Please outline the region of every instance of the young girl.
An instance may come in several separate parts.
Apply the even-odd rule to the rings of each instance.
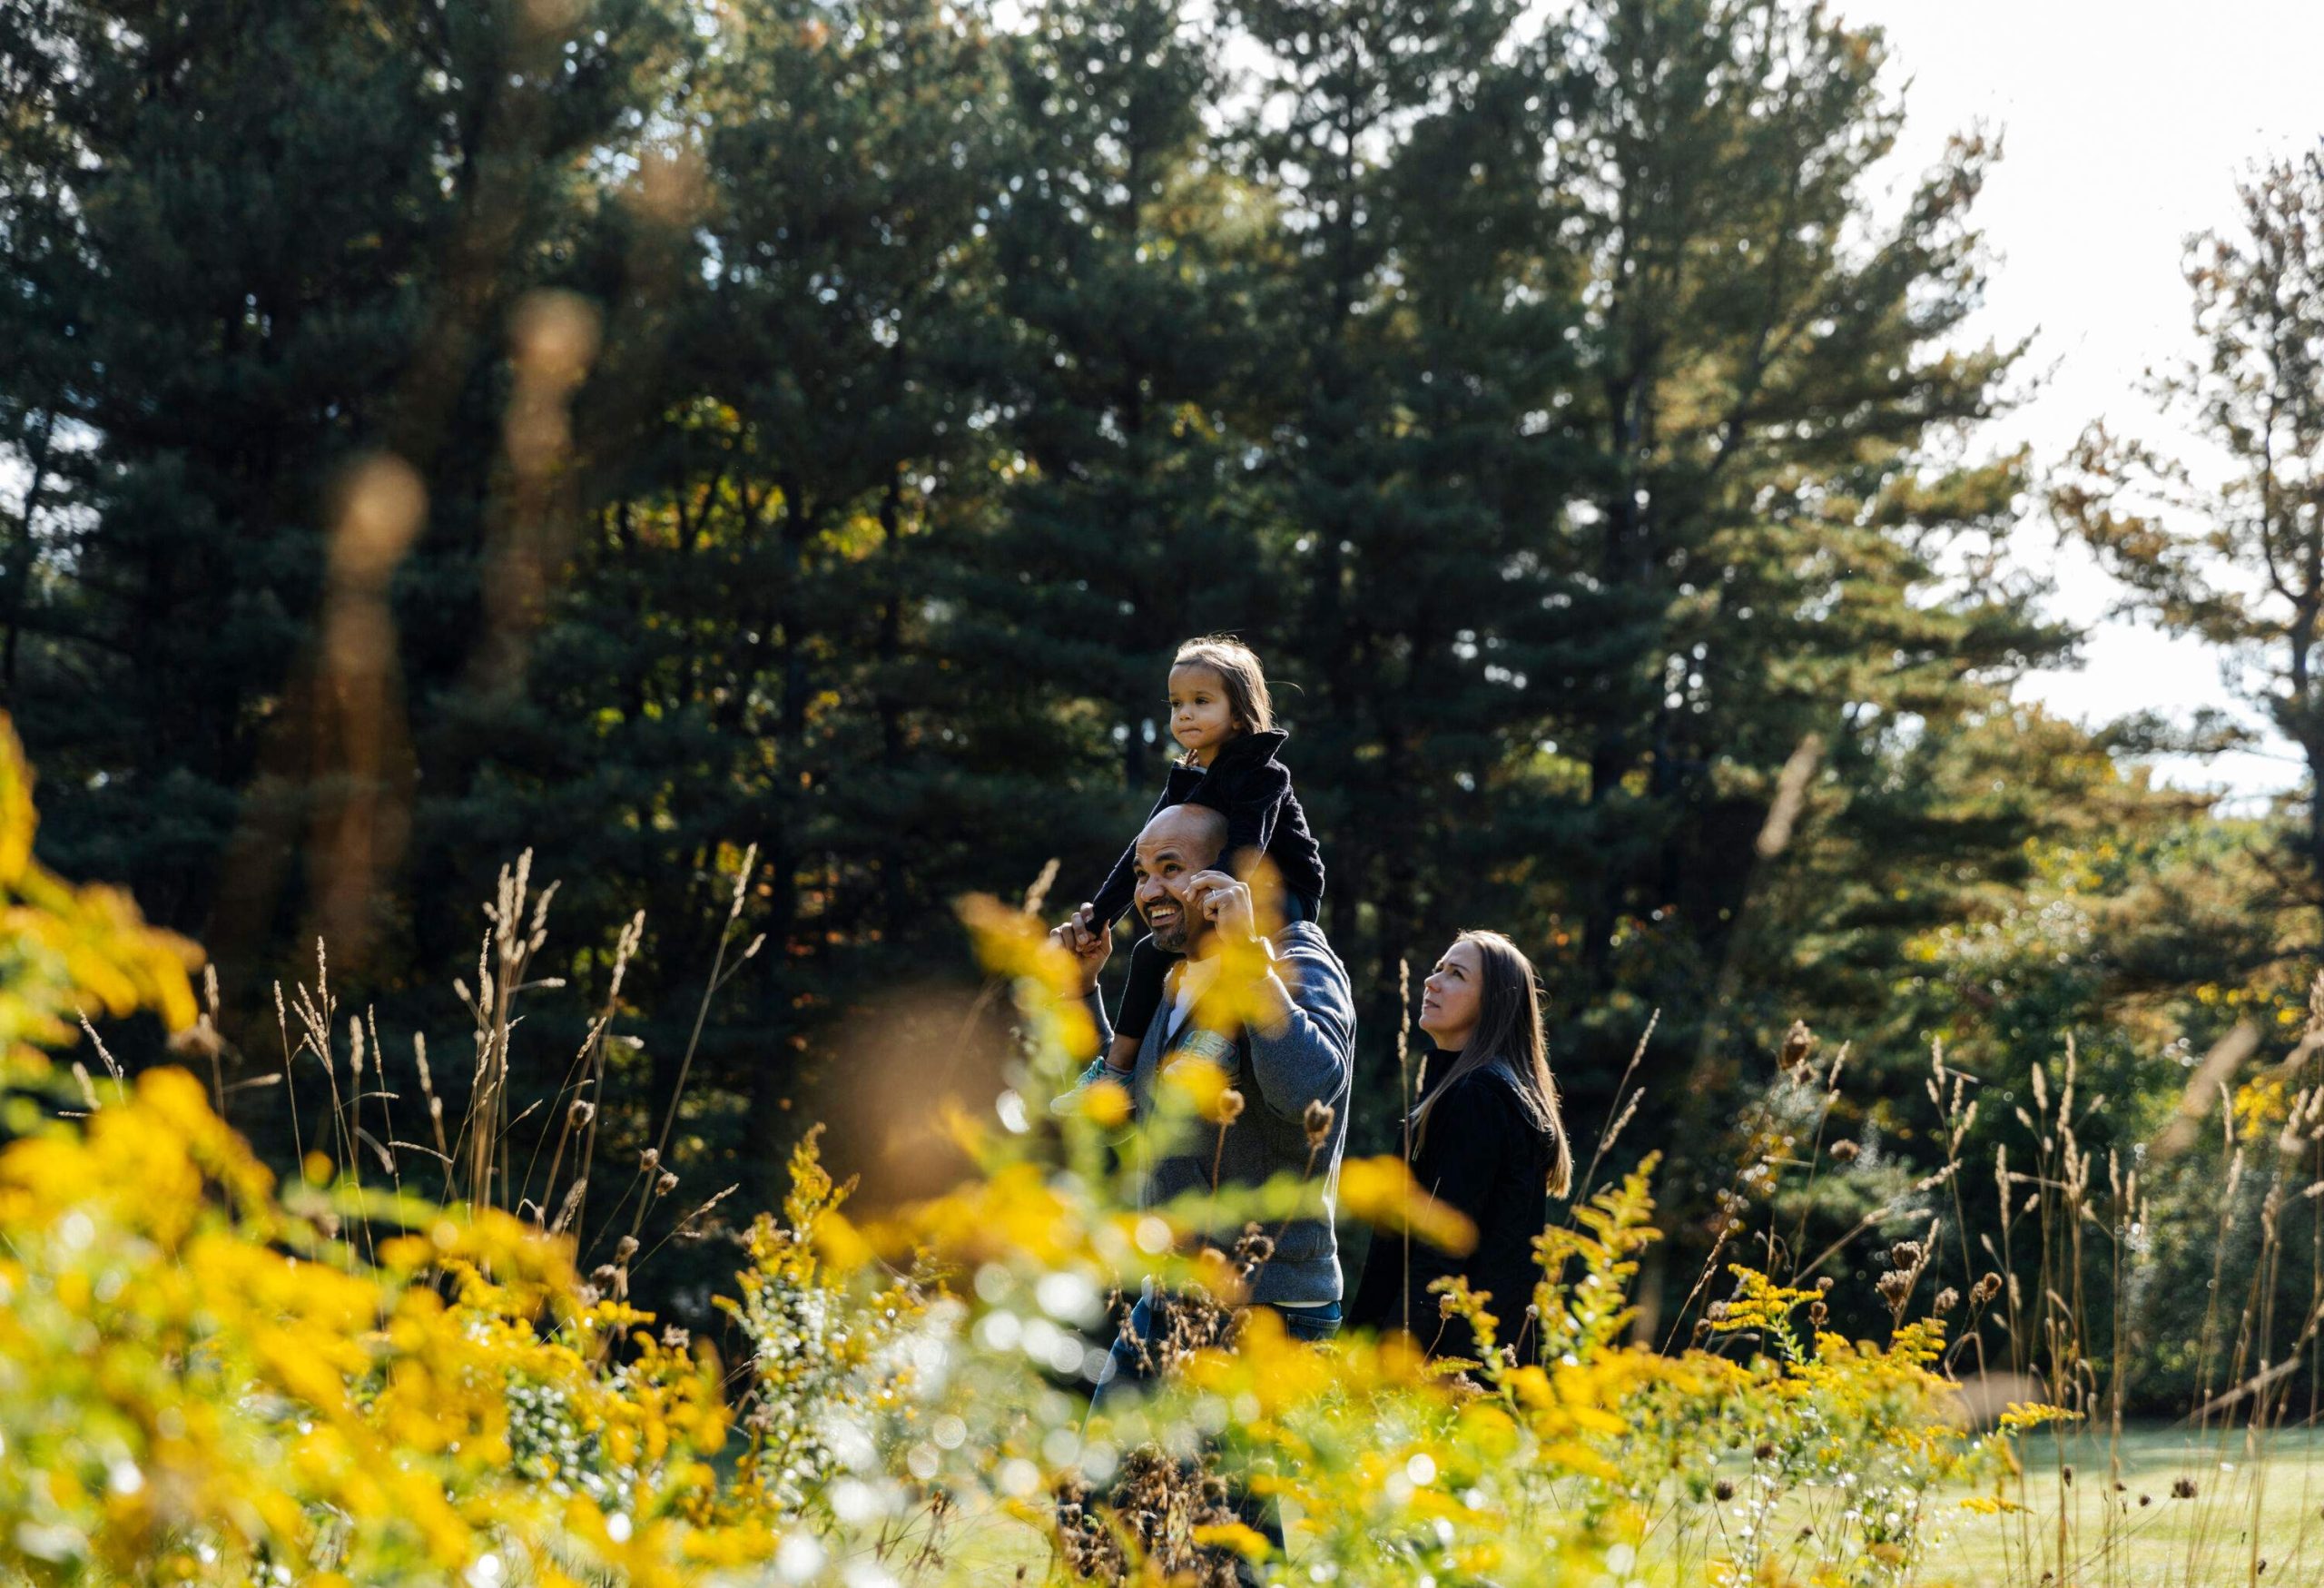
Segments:
[[[1257,656],[1232,636],[1214,636],[1187,641],[1177,652],[1168,679],[1171,732],[1185,755],[1172,766],[1154,812],[1187,802],[1216,809],[1227,820],[1228,840],[1224,858],[1237,876],[1246,879],[1262,856],[1273,863],[1282,883],[1285,919],[1315,920],[1324,884],[1323,862],[1287,773],[1275,755],[1288,735],[1275,727],[1268,687]],[[1136,946],[1107,1064],[1121,1076],[1129,1073],[1146,1031],[1159,1006],[1171,958],[1145,937]],[[1080,916],[1090,931],[1118,919],[1132,902],[1134,850],[1126,852]]]

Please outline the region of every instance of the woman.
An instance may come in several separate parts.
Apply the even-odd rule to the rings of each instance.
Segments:
[[[1432,1281],[1462,1275],[1473,1292],[1488,1293],[1500,1344],[1515,1346],[1521,1363],[1537,1359],[1540,1336],[1526,1314],[1541,1275],[1532,1242],[1546,1225],[1546,1197],[1567,1195],[1572,1162],[1547,1056],[1540,995],[1533,967],[1513,942],[1497,932],[1470,931],[1458,936],[1427,978],[1419,1024],[1438,1048],[1425,1092],[1409,1119],[1411,1167],[1421,1188],[1468,1217],[1478,1229],[1475,1248],[1456,1258],[1416,1238],[1384,1232],[1376,1238],[1348,1322],[1377,1330],[1407,1329],[1434,1356],[1475,1359],[1474,1337],[1465,1320],[1443,1317]]]

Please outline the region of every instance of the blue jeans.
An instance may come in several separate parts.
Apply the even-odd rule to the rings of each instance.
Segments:
[[[1131,1308],[1128,1335],[1116,1337],[1107,1364],[1092,1394],[1091,1411],[1126,1386],[1151,1379],[1150,1349],[1156,1327],[1151,1294],[1142,1295]],[[1335,1301],[1306,1306],[1271,1306],[1291,1337],[1314,1344],[1335,1336],[1343,1321],[1342,1303]]]
[[[1148,1289],[1131,1307],[1128,1337],[1118,1336],[1093,1394],[1082,1431],[1086,1442],[1088,1424],[1101,1403],[1121,1391],[1122,1386],[1152,1378],[1149,1346],[1157,1326]],[[1314,1344],[1335,1336],[1344,1318],[1340,1301],[1307,1306],[1271,1306],[1291,1337]],[[1281,1520],[1275,1504],[1253,1494],[1238,1484],[1232,1486],[1231,1496],[1236,1516],[1280,1551],[1285,1544]],[[1237,1558],[1234,1563],[1236,1583],[1256,1583],[1257,1576],[1246,1561]]]

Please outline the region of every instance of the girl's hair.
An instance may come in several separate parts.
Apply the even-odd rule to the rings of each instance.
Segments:
[[[1509,938],[1498,932],[1472,930],[1461,932],[1454,942],[1472,944],[1478,951],[1481,972],[1478,1021],[1470,1037],[1443,1075],[1413,1111],[1413,1125],[1415,1149],[1423,1139],[1428,1117],[1434,1105],[1452,1085],[1476,1070],[1498,1064],[1511,1081],[1522,1108],[1534,1126],[1551,1135],[1552,1147],[1546,1188],[1551,1195],[1563,1197],[1570,1190],[1572,1161],[1556,1086],[1549,1066],[1541,994],[1533,965]]]
[[[1274,732],[1275,725],[1268,686],[1259,658],[1250,647],[1233,636],[1214,635],[1189,640],[1180,646],[1173,660],[1173,667],[1191,666],[1211,669],[1220,678],[1231,711],[1249,733]]]

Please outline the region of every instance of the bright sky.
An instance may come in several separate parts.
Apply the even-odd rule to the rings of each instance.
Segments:
[[[2179,438],[2138,389],[2142,371],[2192,352],[2189,293],[2179,270],[2188,233],[2232,224],[2237,176],[2255,159],[2304,151],[2324,133],[2316,64],[2324,59],[2324,3],[2301,0],[1835,0],[1840,15],[1886,29],[1893,63],[1910,82],[1905,163],[1927,164],[1950,133],[1980,123],[2003,133],[2005,153],[1976,211],[1997,257],[1979,331],[2004,342],[2036,331],[2031,368],[2047,374],[2033,401],[1992,426],[1985,443],[1994,451],[2030,442],[2038,465],[2053,465],[2092,419],[2165,444]],[[2067,715],[2100,722],[2152,706],[2184,715],[2199,705],[2233,705],[2211,652],[2135,625],[2107,622],[2089,640],[2082,670],[2037,675],[2024,692]],[[2229,788],[2247,800],[2296,784],[2300,769],[2280,743],[2268,752],[2166,764],[2168,782]],[[2057,553],[2038,526],[2024,534],[2024,559],[2053,569],[2061,616],[2093,621],[2106,608],[2112,581],[2077,550]]]

